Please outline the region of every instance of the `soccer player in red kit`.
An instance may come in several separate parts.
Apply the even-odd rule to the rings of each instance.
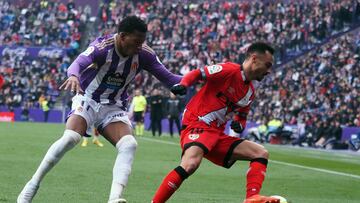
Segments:
[[[246,123],[246,118],[255,95],[255,90],[251,81],[256,80],[260,81],[269,73],[274,61],[273,55],[275,50],[268,44],[261,42],[257,42],[250,45],[246,53],[246,58],[242,65],[231,63],[221,63],[194,70],[185,75],[179,84],[173,86],[171,90],[174,94],[181,95],[186,93],[186,89],[200,79],[206,82],[201,89],[190,101],[184,111],[183,122],[183,128],[180,141],[183,152],[180,165],[170,172],[163,181],[152,200],[153,203],[163,203],[168,200],[171,196],[180,186],[183,181],[190,175],[194,173],[199,166],[203,157],[218,165],[229,169],[237,160],[246,160],[250,161],[249,169],[247,173],[246,198],[243,203],[278,203],[281,201],[276,198],[263,196],[259,194],[264,179],[268,161],[268,151],[262,146],[257,143],[226,135],[224,132],[226,122],[232,119],[231,128],[236,132],[240,133],[244,130]]]

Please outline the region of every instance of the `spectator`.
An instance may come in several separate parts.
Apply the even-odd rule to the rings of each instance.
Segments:
[[[179,98],[177,98],[174,94],[170,93],[170,97],[167,102],[167,109],[169,124],[170,136],[173,137],[173,127],[174,121],[180,135],[181,130],[180,123],[180,118],[179,120],[181,109],[182,111],[181,106],[183,106]]]
[[[157,130],[159,136],[161,136],[162,132],[162,127],[161,122],[163,118],[163,111],[164,103],[164,99],[160,94],[159,90],[158,89],[154,89],[151,97],[149,97],[148,102],[150,106],[150,117],[151,125],[152,135],[155,136]]]

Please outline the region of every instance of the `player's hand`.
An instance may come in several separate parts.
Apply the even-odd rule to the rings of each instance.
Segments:
[[[74,76],[70,76],[59,88],[59,90],[66,90],[70,89],[72,91],[70,92],[83,93],[83,90],[81,89],[78,77]]]
[[[244,129],[240,122],[236,121],[232,121],[230,125],[231,129],[235,132],[237,133],[241,133],[245,130]]]
[[[173,94],[178,95],[185,95],[187,91],[187,88],[183,85],[179,84],[175,84],[174,86],[170,88],[170,90]]]

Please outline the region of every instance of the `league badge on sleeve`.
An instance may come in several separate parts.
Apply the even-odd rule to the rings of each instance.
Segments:
[[[222,70],[222,66],[218,65],[212,65],[207,67],[209,74],[214,74],[220,72]]]
[[[87,48],[82,54],[86,56],[88,56],[92,53],[94,52],[95,48],[92,46],[91,46]]]

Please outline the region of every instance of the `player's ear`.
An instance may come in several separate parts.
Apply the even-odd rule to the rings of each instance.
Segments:
[[[257,59],[257,56],[254,52],[251,56],[251,62],[255,63]]]

